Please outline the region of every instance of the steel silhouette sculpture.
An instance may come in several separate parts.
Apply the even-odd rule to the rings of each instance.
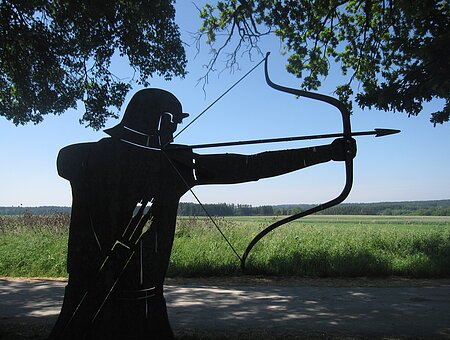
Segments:
[[[136,93],[131,100],[120,123],[105,132],[110,136],[97,142],[71,145],[62,149],[58,156],[57,165],[59,174],[71,183],[73,201],[68,246],[68,270],[69,278],[60,315],[50,335],[50,339],[169,339],[173,337],[163,294],[163,286],[174,238],[177,209],[180,197],[197,185],[241,183],[276,176],[324,162],[333,161],[346,162],[347,184],[339,197],[321,206],[316,212],[344,200],[351,188],[352,160],[356,154],[356,143],[352,136],[348,111],[336,100],[329,97],[283,88],[269,82],[266,57],[266,75],[270,86],[282,91],[326,101],[338,107],[342,114],[344,131],[341,137],[328,144],[313,147],[265,152],[251,155],[231,154],[197,154],[193,150],[202,146],[175,145],[173,141],[177,127],[187,115],[176,97],[163,89],[145,89]],[[295,215],[268,227],[252,241],[241,259],[242,266],[255,243],[270,230],[302,216]]]

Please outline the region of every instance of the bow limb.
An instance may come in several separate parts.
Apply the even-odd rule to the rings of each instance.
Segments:
[[[318,212],[336,205],[344,201],[348,196],[351,190],[353,181],[353,155],[348,151],[345,162],[346,176],[345,184],[340,194],[336,197],[324,203],[302,212],[290,216],[280,220],[272,224],[267,227],[254,237],[247,247],[241,258],[241,267],[244,271],[247,257],[257,242],[270,232],[279,227],[285,224],[314,213]],[[341,114],[343,129],[343,138],[349,142],[351,141],[352,135],[350,117],[350,112],[344,104],[335,98],[325,95],[287,87],[276,84],[271,81],[268,72],[268,57],[270,53],[267,53],[265,60],[265,75],[267,84],[276,90],[299,96],[305,97],[321,101],[329,104],[337,108]]]

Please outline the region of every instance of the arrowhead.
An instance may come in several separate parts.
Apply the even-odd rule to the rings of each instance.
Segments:
[[[388,135],[395,134],[401,132],[400,130],[392,129],[376,128],[374,129],[376,133],[375,137],[379,137]]]

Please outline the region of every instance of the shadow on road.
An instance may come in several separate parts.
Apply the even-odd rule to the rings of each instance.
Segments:
[[[450,284],[446,281],[437,281],[418,286],[398,285],[385,287],[381,286],[372,286],[340,285],[336,287],[328,285],[283,285],[281,281],[270,285],[232,284],[221,285],[220,282],[194,284],[191,279],[188,284],[180,281],[166,285],[165,292],[170,318],[174,329],[180,338],[229,338],[291,338],[295,337],[332,338],[356,337],[361,338],[450,338]],[[57,317],[63,298],[65,282],[57,281],[40,281],[28,282],[9,280],[0,280],[0,339],[45,339]]]

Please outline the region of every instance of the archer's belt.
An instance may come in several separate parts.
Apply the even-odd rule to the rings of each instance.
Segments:
[[[147,288],[135,290],[117,290],[114,295],[115,298],[119,300],[141,300],[153,298],[156,296],[162,296],[162,287],[149,287],[151,288]]]

